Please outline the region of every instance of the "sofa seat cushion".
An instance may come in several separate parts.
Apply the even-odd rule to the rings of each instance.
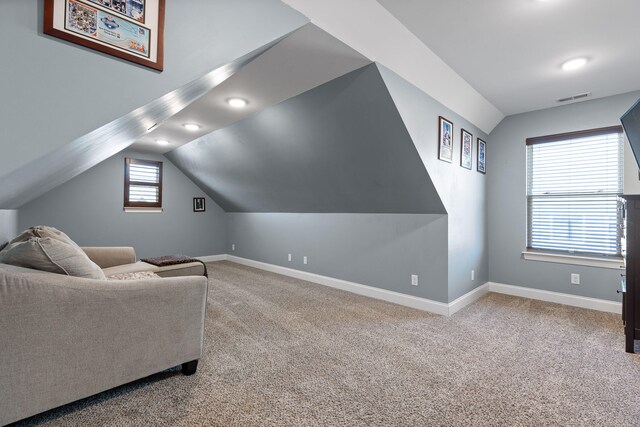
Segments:
[[[205,275],[205,268],[203,264],[199,262],[194,262],[160,267],[140,261],[135,263],[116,266],[103,269],[105,275],[110,276],[118,274],[150,271],[162,277],[200,276]]]
[[[162,278],[155,273],[148,271],[144,271],[142,272],[133,272],[116,274],[108,276],[107,277],[108,280],[134,280],[153,279],[157,279]]]
[[[106,278],[100,267],[93,263],[83,251],[78,247],[50,237],[33,237],[26,240],[13,243],[0,253],[0,263],[23,267],[48,272],[92,279],[102,279]]]

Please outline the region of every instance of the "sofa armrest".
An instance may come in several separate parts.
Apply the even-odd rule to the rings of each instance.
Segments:
[[[0,425],[20,419],[62,405],[199,358],[202,354],[207,293],[207,279],[203,277],[188,277],[136,280],[94,280],[37,272],[39,273],[0,277],[0,337],[3,368],[0,373]]]
[[[82,249],[93,262],[103,269],[115,266],[136,263],[136,256],[134,248],[130,247],[82,247]]]

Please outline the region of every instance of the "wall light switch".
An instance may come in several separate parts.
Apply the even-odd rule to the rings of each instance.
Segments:
[[[235,251],[235,244],[232,244],[231,249],[232,247],[232,251]]]
[[[306,264],[304,265],[308,264],[307,256],[304,256],[303,259],[303,264]]]
[[[571,284],[575,285],[579,285],[580,283],[580,274],[571,273]]]
[[[291,262],[292,260],[292,254],[288,254],[288,261]]]
[[[475,270],[472,270],[471,273],[471,280],[475,280]]]
[[[411,285],[414,286],[418,286],[418,275],[411,275]]]

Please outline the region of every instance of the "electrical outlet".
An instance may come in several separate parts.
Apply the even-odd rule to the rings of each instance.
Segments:
[[[411,275],[411,285],[414,286],[418,286],[418,275]]]
[[[308,264],[308,261],[307,256],[303,256],[303,264],[306,264],[304,265]]]
[[[235,244],[232,244],[231,247],[232,251],[235,251]]]
[[[292,254],[288,254],[288,261],[291,262],[292,260]]]
[[[580,274],[572,273],[571,276],[571,284],[574,285],[579,285],[580,283]]]
[[[471,279],[472,281],[475,280],[475,270],[471,270]]]

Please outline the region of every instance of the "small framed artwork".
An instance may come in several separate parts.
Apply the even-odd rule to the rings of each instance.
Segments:
[[[461,159],[460,163],[462,167],[471,170],[472,168],[472,147],[473,135],[464,129],[461,129]]]
[[[161,71],[163,70],[164,26],[165,0],[44,0],[44,33],[67,41]]]
[[[478,149],[477,147],[477,171],[484,174],[486,173],[486,142],[479,138],[477,140]]]
[[[203,197],[196,197],[194,198],[193,199],[193,211],[196,212],[205,212],[206,209],[205,204],[205,198]]]
[[[452,162],[453,148],[453,123],[441,116],[439,118],[439,141],[438,156],[439,160],[442,160],[450,163]]]

